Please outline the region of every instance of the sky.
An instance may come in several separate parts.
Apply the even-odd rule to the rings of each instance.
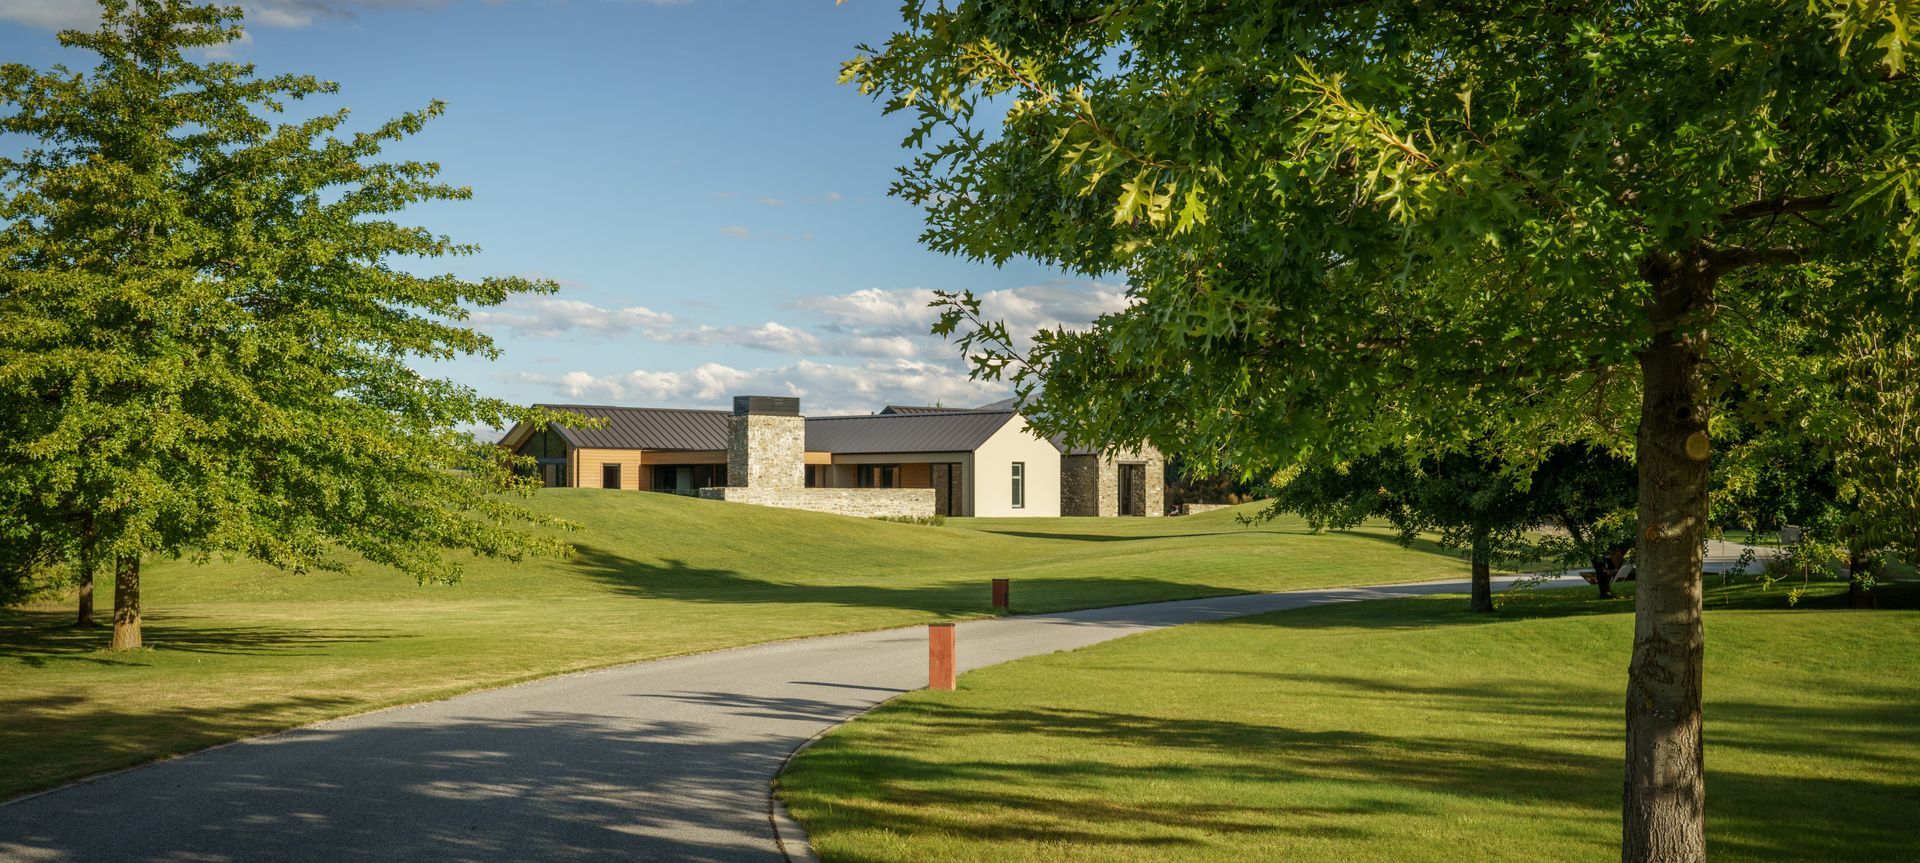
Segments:
[[[474,312],[472,323],[495,338],[503,356],[436,364],[432,372],[511,401],[720,408],[736,394],[799,395],[806,414],[865,413],[889,404],[978,405],[1008,396],[1007,385],[970,380],[957,347],[929,334],[931,291],[971,289],[1018,334],[1044,326],[1080,326],[1125,304],[1124,284],[1092,282],[1020,260],[998,268],[930,252],[920,245],[921,212],[885,192],[905,154],[898,146],[908,123],[837,80],[839,67],[861,43],[880,44],[900,23],[894,0],[683,0],[245,0],[247,37],[223,51],[268,73],[302,72],[340,83],[340,95],[294,108],[299,117],[345,105],[361,130],[438,98],[447,113],[386,155],[440,162],[446,181],[473,188],[473,199],[414,207],[407,218],[483,251],[425,267],[469,277],[522,274],[555,280],[561,291]],[[0,0],[0,61],[90,68],[91,56],[56,44],[55,30],[97,22],[95,6],[82,0]]]

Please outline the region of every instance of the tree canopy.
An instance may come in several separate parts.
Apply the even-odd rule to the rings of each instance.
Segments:
[[[240,38],[239,11],[170,0],[107,0],[99,31],[60,33],[60,43],[97,61],[90,70],[0,65],[0,130],[26,149],[0,161],[0,484],[31,498],[0,515],[0,533],[118,568],[120,600],[137,602],[139,559],[145,554],[239,554],[287,568],[338,568],[355,556],[435,581],[459,576],[454,550],[511,556],[562,549],[553,537],[524,530],[535,518],[504,494],[532,488],[503,450],[477,441],[468,429],[541,418],[420,370],[436,360],[497,353],[488,337],[461,326],[470,309],[554,286],[518,278],[471,280],[449,274],[419,275],[402,265],[471,253],[474,248],[394,218],[418,202],[466,199],[469,190],[441,182],[431,161],[378,161],[383,147],[419,130],[443,108],[438,104],[353,132],[345,109],[288,119],[284,112],[305,98],[336,94],[336,85],[303,75],[258,76],[250,64],[195,60],[195,52]],[[138,607],[116,609],[115,646],[138,645]]]
[[[966,2],[905,6],[901,31],[846,63],[843,76],[914,121],[895,193],[925,209],[929,247],[994,263],[1023,256],[1086,274],[1124,274],[1135,302],[1084,333],[1050,332],[1020,351],[968,294],[949,295],[937,331],[957,335],[982,374],[1012,376],[1044,429],[1080,441],[1151,441],[1202,469],[1219,463],[1261,473],[1304,459],[1330,461],[1400,445],[1443,452],[1487,442],[1521,466],[1558,444],[1589,439],[1635,456],[1638,472],[1636,634],[1629,678],[1623,860],[1702,860],[1700,567],[1715,416],[1730,392],[1763,384],[1782,321],[1795,321],[1825,358],[1852,332],[1897,343],[1919,325],[1913,263],[1920,244],[1920,90],[1908,65],[1920,14],[1902,3],[1761,1],[1566,4],[1231,1],[1220,3]]]

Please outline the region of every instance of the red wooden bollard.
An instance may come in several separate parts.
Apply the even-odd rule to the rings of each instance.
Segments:
[[[929,623],[929,689],[951,692],[956,687],[955,628],[953,623]]]
[[[1009,594],[1010,590],[1010,580],[1005,578],[994,578],[992,582],[992,608],[999,610],[1009,610],[1010,606]]]

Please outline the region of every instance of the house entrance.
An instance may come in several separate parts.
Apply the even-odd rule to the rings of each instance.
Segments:
[[[957,516],[963,514],[963,480],[964,472],[960,463],[935,463],[930,466],[931,487],[935,490],[935,514],[939,516]]]
[[[1145,464],[1118,464],[1118,504],[1119,514],[1123,516],[1145,516]]]

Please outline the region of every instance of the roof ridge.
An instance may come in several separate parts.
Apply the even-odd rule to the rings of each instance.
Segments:
[[[867,414],[824,416],[808,416],[804,418],[810,421],[818,420],[899,419],[918,419],[976,415],[1010,415],[1018,412],[1010,409],[990,410],[957,409],[915,414]]]
[[[535,403],[532,407],[541,408],[564,409],[584,409],[607,410],[700,413],[731,414],[727,409],[699,408],[648,407],[609,405]]]

